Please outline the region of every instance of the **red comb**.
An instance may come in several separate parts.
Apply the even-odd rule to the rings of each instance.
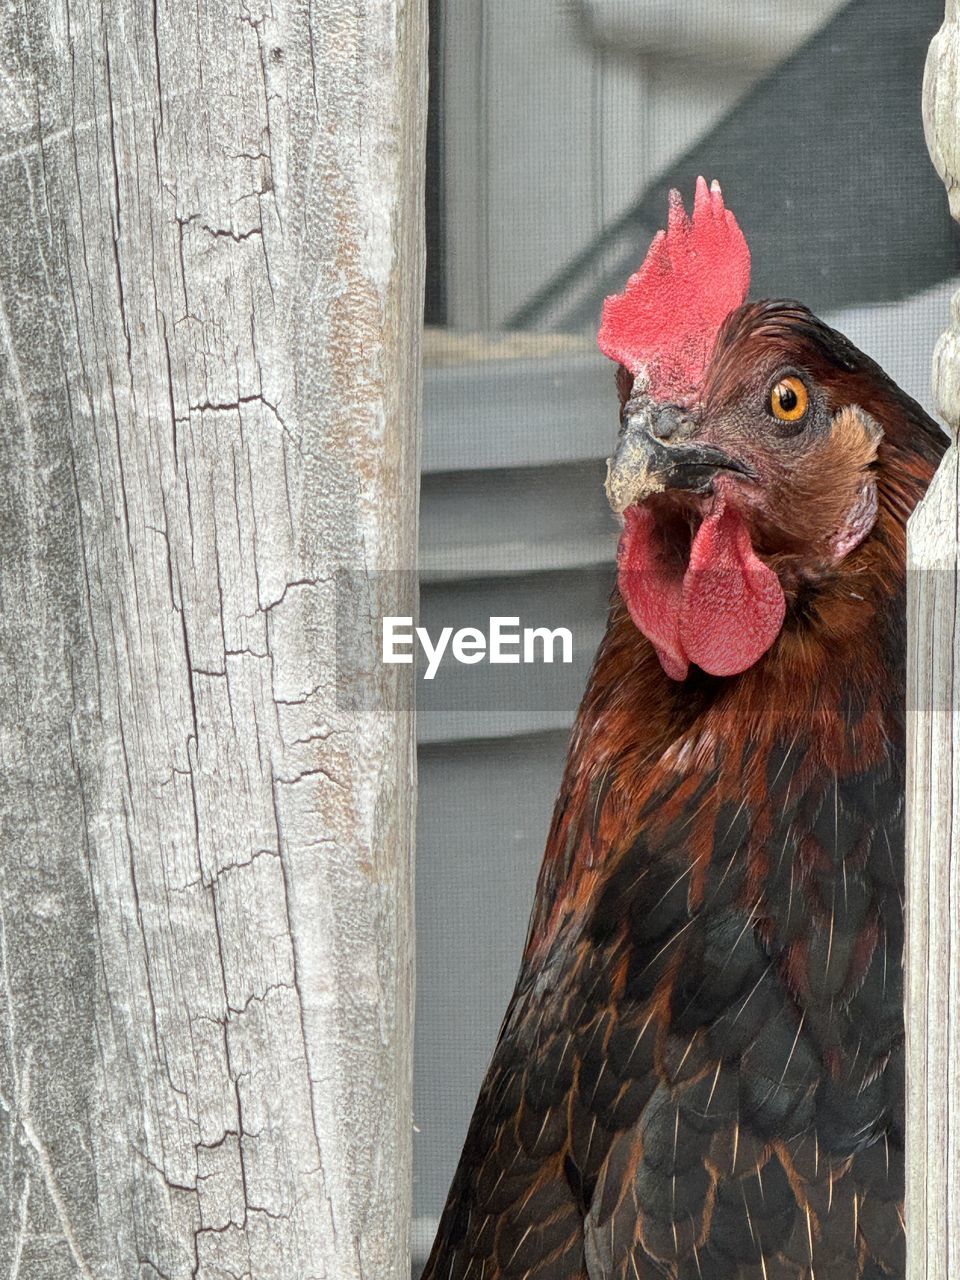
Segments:
[[[734,216],[725,207],[719,185],[715,180],[709,188],[702,176],[697,181],[692,220],[688,218],[680,194],[674,189],[670,194],[667,231],[658,231],[639,270],[628,280],[624,293],[606,298],[598,340],[602,352],[637,374],[645,370],[651,394],[658,400],[689,404],[694,400],[723,319],[746,299],[750,276],[750,252]]]

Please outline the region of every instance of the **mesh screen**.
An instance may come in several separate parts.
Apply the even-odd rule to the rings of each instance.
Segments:
[[[920,95],[925,50],[942,17],[942,0],[684,0],[435,0],[432,6],[424,468],[422,482],[422,622],[431,634],[508,615],[532,626],[571,627],[574,643],[571,663],[491,666],[442,663],[432,681],[419,681],[421,747],[417,883],[418,975],[415,1118],[415,1268],[425,1260],[515,975],[571,722],[604,624],[618,530],[602,493],[605,460],[617,433],[613,371],[594,346],[603,296],[620,289],[665,217],[667,189],[676,185],[690,201],[697,173],[718,178],[752,248],[754,296],[796,296],[853,339],[929,409],[929,362],[960,268],[943,190],[929,162],[922,135]]]

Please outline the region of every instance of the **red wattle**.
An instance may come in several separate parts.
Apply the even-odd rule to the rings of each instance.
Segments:
[[[713,510],[703,521],[693,541],[688,566],[683,573],[663,561],[656,535],[656,520],[644,507],[631,507],[624,513],[624,529],[618,552],[618,584],[635,626],[652,642],[667,676],[679,682],[686,677],[691,661],[713,676],[730,676],[748,669],[770,648],[779,633],[785,614],[785,598],[777,575],[756,556],[742,517],[718,495]]]
[[[646,508],[631,505],[624,513],[624,527],[618,549],[618,585],[635,625],[653,644],[666,674],[679,682],[687,676],[689,664],[681,645],[679,628],[681,599],[683,582],[680,576],[669,572],[661,563],[654,537],[656,526],[654,518]]]
[[[720,499],[714,511],[703,521],[692,544],[690,560],[683,581],[678,630],[686,657],[711,675],[724,676],[735,675],[749,668],[770,648],[779,633],[785,616],[785,599],[777,574],[759,559],[753,549],[746,526],[739,514]]]

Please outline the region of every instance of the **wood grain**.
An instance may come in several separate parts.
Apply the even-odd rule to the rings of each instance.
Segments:
[[[415,608],[426,4],[419,0],[216,0],[196,5],[167,0],[18,0],[0,12],[0,770],[0,1196],[0,1272],[7,1277],[397,1279],[407,1272],[411,1123],[413,716],[408,687],[382,679],[371,619]],[[337,652],[353,654],[358,698],[340,697]],[[336,583],[344,570],[364,594],[347,610]]]

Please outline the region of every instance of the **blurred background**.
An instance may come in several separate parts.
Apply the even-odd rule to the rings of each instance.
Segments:
[[[618,429],[613,368],[595,348],[601,300],[621,288],[665,218],[667,190],[677,185],[690,205],[696,175],[719,178],[754,255],[752,296],[798,297],[853,339],[930,409],[929,361],[960,274],[960,254],[942,188],[927,158],[919,111],[925,49],[943,17],[942,0],[454,0],[431,0],[427,323],[421,523],[421,621],[434,634],[442,625],[486,627],[490,615],[520,616],[522,625],[569,626],[576,642],[572,666],[449,667],[420,690],[420,780],[417,867],[417,996],[414,1275],[426,1259],[477,1093],[513,985],[571,721],[605,622],[617,532],[603,495],[604,462]]]

